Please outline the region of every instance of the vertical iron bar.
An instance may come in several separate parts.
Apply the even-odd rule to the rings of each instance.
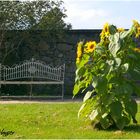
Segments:
[[[62,71],[62,79],[63,77],[62,82],[63,80],[62,89],[62,100],[64,100],[64,82],[65,70],[65,65],[64,63],[61,69]]]

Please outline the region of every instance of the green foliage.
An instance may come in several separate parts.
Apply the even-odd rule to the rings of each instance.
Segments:
[[[8,64],[6,59],[10,59],[10,55],[14,54],[15,58],[22,60],[23,52],[24,52],[23,48],[27,47],[27,49],[31,50],[30,52],[31,56],[24,56],[29,59],[31,58],[29,57],[37,56],[38,54],[39,47],[39,43],[42,39],[43,40],[47,41],[48,45],[53,46],[54,46],[57,41],[62,41],[63,38],[65,34],[65,30],[69,30],[71,28],[71,24],[69,24],[65,23],[64,18],[66,18],[65,9],[63,6],[63,1],[48,0],[42,1],[37,0],[35,1],[0,1],[0,51],[2,51],[2,61],[0,58],[0,62]]]
[[[78,45],[77,58],[77,66],[75,84],[73,94],[76,95],[80,92],[87,91],[83,100],[83,104],[79,111],[78,116],[83,116],[91,120],[93,127],[100,126],[104,129],[106,129],[112,126],[116,126],[118,129],[122,129],[129,124],[132,118],[134,123],[137,123],[136,118],[137,109],[137,105],[136,101],[132,98],[132,94],[137,93],[135,94],[140,95],[140,90],[139,86],[136,82],[140,77],[140,49],[135,47],[136,45],[133,39],[134,37],[139,35],[139,32],[135,33],[135,30],[139,30],[140,26],[138,22],[137,25],[135,20],[133,26],[128,31],[117,29],[115,26],[107,24],[104,27],[101,34],[101,39],[99,43],[95,45],[95,42],[90,41],[85,44],[81,42],[81,46]],[[89,85],[93,85],[93,90],[88,90]]]
[[[66,17],[65,10],[65,9],[62,4],[63,4],[63,1],[57,1],[53,0],[41,1],[35,0],[37,1],[23,1],[25,2],[19,1],[0,1],[0,14],[1,22],[0,29],[9,30],[25,30],[29,29],[40,30],[44,30],[44,29],[48,30],[62,29],[66,28],[71,25],[67,25],[62,19]]]

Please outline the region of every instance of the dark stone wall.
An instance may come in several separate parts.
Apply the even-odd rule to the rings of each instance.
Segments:
[[[33,57],[38,60],[44,61],[46,63],[50,65],[57,66],[58,66],[65,63],[65,95],[67,95],[72,96],[73,88],[75,79],[76,61],[77,43],[82,40],[87,41],[94,40],[98,42],[99,40],[99,35],[101,31],[102,30],[71,30],[66,32],[64,38],[61,40],[57,40],[56,42],[50,43],[50,41],[40,37],[36,46],[31,46],[31,44],[26,43],[26,42],[21,45],[18,50],[17,57],[18,55],[19,59],[17,62],[12,62],[12,64],[17,63],[18,63],[21,61],[28,60],[32,58]],[[45,92],[45,88],[42,86],[38,86],[37,90],[41,93]],[[37,33],[33,33],[33,36],[41,34],[40,33],[38,30]],[[32,48],[36,48],[37,49],[32,49]]]
[[[66,67],[65,72],[65,95],[73,96],[72,95],[75,78],[76,63],[75,65],[76,60],[77,44],[77,43],[82,40],[87,41],[94,40],[98,42],[99,40],[99,35],[101,31],[102,30],[69,30],[71,31],[67,31],[65,36],[63,40],[64,41],[57,42],[56,45],[51,46],[47,45],[47,41],[46,43],[45,40],[40,41],[40,45],[38,46],[43,46],[42,48],[40,47],[40,53],[39,55],[41,60],[46,62],[47,63],[55,66],[60,65],[64,63],[65,63]]]

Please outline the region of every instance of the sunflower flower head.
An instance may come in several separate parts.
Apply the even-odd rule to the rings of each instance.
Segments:
[[[84,52],[88,53],[92,53],[95,49],[96,45],[96,42],[94,41],[90,41],[86,43],[85,46]]]
[[[109,35],[110,37],[109,24],[107,22],[103,27],[103,29],[100,35],[100,38],[102,42],[107,42],[105,41],[108,40]],[[107,43],[105,43],[105,44],[106,44]]]
[[[133,20],[133,25],[135,29],[135,37],[138,38],[140,37],[140,24],[135,20]]]
[[[135,51],[140,53],[140,48],[134,48],[134,52]]]
[[[136,28],[136,36],[134,37],[139,38],[140,36],[140,26]]]
[[[103,27],[103,29],[105,32],[109,32],[109,24],[107,23],[105,23]]]
[[[77,64],[80,63],[80,58],[77,58],[76,61]]]
[[[77,56],[76,63],[79,63],[80,61],[81,56],[82,58],[82,50],[83,42],[81,40],[78,44],[77,49]]]
[[[120,33],[125,31],[125,29],[123,28],[117,28],[117,31]]]
[[[133,20],[133,24],[136,28],[140,26],[138,22],[139,21]]]

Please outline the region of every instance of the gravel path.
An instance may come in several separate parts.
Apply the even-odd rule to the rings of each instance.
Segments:
[[[60,104],[71,103],[75,103],[82,102],[82,100],[80,99],[74,99],[76,100],[68,99],[64,99],[66,100],[61,101],[63,100],[0,100],[0,104],[35,104],[33,103],[37,104],[35,103],[39,104],[43,104],[41,103],[45,104],[49,104],[50,102],[50,104],[55,103],[56,105],[56,103]],[[140,103],[140,99],[136,99],[136,102],[139,103]]]
[[[60,104],[58,103],[62,104],[63,102],[63,104],[68,103],[74,103],[83,101],[81,100],[77,100],[68,99],[64,100],[63,101],[61,100],[34,100],[36,101],[30,100],[0,100],[0,104],[31,104],[36,103],[40,104],[44,103],[42,104],[46,104],[51,103],[49,104],[55,103],[56,105],[56,103]]]

